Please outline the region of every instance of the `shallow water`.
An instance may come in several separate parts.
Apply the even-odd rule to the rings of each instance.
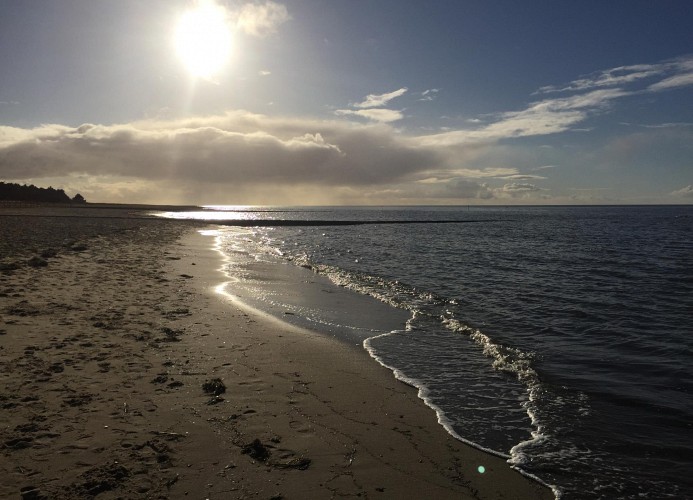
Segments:
[[[468,224],[441,224],[298,227],[226,228],[223,242],[239,282],[229,284],[256,307],[263,308],[287,320],[335,335],[350,343],[364,342],[372,355],[419,388],[452,434],[509,458],[513,464],[562,490],[564,498],[693,498],[693,482],[689,473],[693,464],[693,354],[693,207],[590,207],[347,209],[292,210],[241,214],[244,218],[364,220],[476,220]],[[357,291],[360,298],[344,293],[345,288]]]

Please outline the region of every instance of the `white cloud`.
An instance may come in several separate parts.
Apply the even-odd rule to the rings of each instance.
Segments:
[[[684,86],[693,85],[693,72],[690,73],[677,75],[665,79],[649,86],[647,90],[654,91],[658,91],[667,90]]]
[[[573,126],[587,119],[593,112],[603,109],[609,105],[610,101],[629,94],[618,89],[600,89],[584,94],[568,97],[548,99],[532,103],[524,110],[502,113],[497,116],[498,120],[481,128],[458,130],[418,137],[421,145],[434,146],[449,146],[457,144],[466,144],[482,141],[494,141],[506,138],[523,137],[553,134],[573,129]]]
[[[645,128],[657,129],[662,128],[670,128],[689,127],[693,127],[693,123],[681,122],[670,122],[672,123],[650,124],[643,124],[638,126]]]
[[[535,94],[561,92],[589,90],[600,87],[607,87],[621,85],[652,77],[660,74],[668,67],[663,64],[655,64],[653,65],[640,65],[624,66],[601,71],[582,79],[574,80],[564,87],[550,86],[541,87]]]
[[[591,90],[604,87],[623,87],[636,84],[641,81],[660,78],[660,81],[650,84],[641,91],[654,92],[671,89],[683,86],[693,85],[693,58],[688,56],[677,59],[653,64],[642,64],[617,67],[597,72],[580,79],[575,80],[564,86],[549,86],[541,87],[535,94],[566,92],[575,92]]]
[[[439,93],[439,89],[432,88],[434,89],[428,89],[420,93],[422,97],[418,100],[421,101],[433,101],[437,96],[438,91]]]
[[[693,185],[689,185],[681,189],[675,191],[671,193],[672,196],[689,198],[693,198]]]
[[[693,85],[693,57],[684,57],[669,63],[673,74],[664,79],[649,86],[647,90],[655,92],[672,89],[684,86]]]
[[[264,37],[276,33],[279,26],[291,19],[285,6],[272,1],[268,1],[263,3],[248,3],[242,6],[234,15],[237,27],[247,34],[259,37]]]
[[[271,75],[271,71],[265,70],[261,70],[260,72],[259,70],[259,75],[262,76],[267,76]]]
[[[387,123],[396,121],[402,119],[403,115],[401,111],[382,108],[375,108],[371,109],[351,110],[336,110],[335,114],[340,116],[351,115],[363,117],[373,121]]]
[[[353,107],[358,108],[375,108],[383,106],[393,99],[401,96],[407,92],[408,88],[404,87],[397,90],[388,93],[376,95],[377,94],[369,94],[362,103],[358,103],[352,104]]]

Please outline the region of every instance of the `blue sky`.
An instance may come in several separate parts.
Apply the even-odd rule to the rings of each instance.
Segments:
[[[176,28],[186,12],[213,3],[162,0],[78,1],[5,0],[0,21],[0,180],[62,187],[91,201],[221,204],[501,204],[693,203],[693,5],[688,1],[451,1],[411,2],[376,0],[217,2],[212,6],[230,32],[230,54],[212,75],[196,75],[176,50]]]

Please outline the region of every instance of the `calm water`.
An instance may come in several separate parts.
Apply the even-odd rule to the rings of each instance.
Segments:
[[[405,312],[408,320],[394,331],[353,323],[354,313],[339,315],[329,308],[297,306],[292,314],[320,325],[351,329],[375,359],[397,371],[397,375],[418,387],[451,434],[506,457],[519,468],[560,489],[564,498],[693,498],[693,208],[673,207],[390,208],[242,213],[243,217],[283,219],[385,220],[474,220],[470,223],[226,229],[223,248],[235,256],[236,275],[253,282],[251,262],[328,277],[333,283],[372,296]],[[277,295],[266,300],[285,310],[293,306]],[[265,276],[264,287],[273,286]]]

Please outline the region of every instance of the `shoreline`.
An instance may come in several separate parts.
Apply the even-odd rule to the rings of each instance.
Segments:
[[[227,280],[214,287],[215,291],[243,309],[267,318],[282,328],[289,326],[299,331],[317,333],[368,356],[373,361],[384,367],[396,379],[414,389],[419,399],[431,409],[438,423],[453,438],[471,447],[510,462],[512,456],[486,447],[464,437],[457,432],[445,411],[430,398],[430,390],[422,381],[408,376],[395,366],[389,365],[372,345],[371,341],[404,331],[412,317],[410,311],[398,308],[375,297],[337,284],[327,276],[308,265],[292,265],[283,260],[266,261],[267,255],[258,262],[251,256],[245,255],[241,256],[235,251],[230,256],[222,249],[225,241],[230,241],[234,238],[246,238],[245,233],[227,233],[224,226],[216,230],[200,231],[209,239],[214,239],[213,249],[221,257],[220,275]],[[558,495],[559,490],[530,473],[517,467],[512,467],[523,475],[551,489]],[[244,278],[238,284],[234,273],[240,273]],[[255,296],[269,296],[270,300],[258,300]],[[319,317],[321,321],[306,318],[306,316]]]
[[[220,280],[230,279],[221,269],[223,254],[210,244],[210,236],[201,236],[195,231],[186,234],[181,241],[185,248],[194,249],[190,257],[198,266],[205,253],[209,256],[203,272],[201,268],[196,269],[200,282],[212,298],[232,305],[248,312],[260,322],[266,322],[267,326],[279,328],[284,332],[275,339],[280,344],[278,348],[281,352],[304,356],[319,365],[315,368],[316,379],[310,385],[316,384],[327,373],[334,372],[333,361],[318,363],[318,359],[337,356],[340,362],[351,365],[351,372],[358,373],[359,378],[368,377],[368,381],[381,388],[398,394],[402,399],[402,408],[395,410],[415,413],[416,427],[436,440],[436,445],[443,444],[449,449],[474,456],[464,458],[485,466],[484,476],[478,472],[478,466],[467,466],[465,471],[469,477],[464,478],[451,476],[448,480],[470,482],[473,498],[554,498],[549,487],[527,474],[512,468],[505,461],[508,457],[500,457],[492,453],[456,439],[437,421],[436,411],[419,398],[418,388],[404,381],[397,379],[391,368],[387,367],[369,353],[360,343],[357,347],[346,339],[331,336],[290,324],[280,318],[261,311],[225,293],[219,298]],[[399,490],[395,498],[416,498],[431,494],[427,488],[419,494],[413,494],[409,484],[405,489]],[[504,491],[503,486],[497,484],[489,491],[484,489],[499,480],[508,482],[513,492]],[[177,272],[191,269],[182,259],[174,263]],[[517,479],[530,482],[530,490],[524,490],[521,485],[515,484]],[[390,421],[402,425],[402,414]],[[335,398],[331,385],[323,389]],[[465,498],[458,492],[451,491],[453,498]],[[370,431],[360,429],[360,435],[366,434],[371,438]],[[536,496],[523,496],[536,491],[542,492]],[[317,392],[319,388],[314,387],[317,397],[322,397]],[[338,390],[339,396],[345,396],[344,392]],[[474,484],[474,479],[479,479],[479,485]],[[401,432],[395,425],[392,430]],[[290,340],[282,340],[287,337],[294,337]],[[379,395],[370,396],[377,400]],[[348,292],[358,296],[357,292]],[[298,359],[292,362],[303,362]],[[346,371],[342,367],[339,372]],[[374,303],[381,304],[374,299]]]
[[[147,497],[194,498],[322,498],[329,496],[400,498],[554,498],[550,491],[513,470],[502,460],[455,441],[435,421],[433,412],[418,399],[413,388],[398,381],[366,354],[339,345],[337,341],[244,311],[212,290],[222,279],[220,258],[194,229],[164,225],[134,231],[127,240],[118,234],[89,240],[85,251],[60,253],[43,268],[26,267],[1,274],[0,287],[7,305],[2,308],[2,404],[8,419],[1,430],[3,483],[0,495],[33,498]],[[203,383],[219,378],[226,390],[216,395],[203,392]]]

